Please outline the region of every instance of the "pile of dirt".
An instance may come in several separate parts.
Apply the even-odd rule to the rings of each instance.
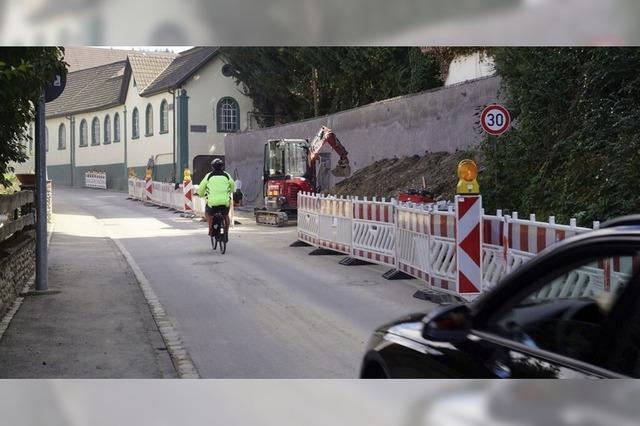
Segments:
[[[426,183],[426,188],[437,196],[437,200],[453,200],[458,179],[457,174],[457,165],[462,159],[469,158],[479,161],[479,154],[475,151],[458,151],[454,153],[441,152],[429,153],[422,156],[417,155],[401,158],[383,159],[357,171],[353,175],[337,184],[323,193],[341,195],[353,195],[371,197],[397,198],[398,193],[411,189],[421,189],[423,185],[423,176]]]

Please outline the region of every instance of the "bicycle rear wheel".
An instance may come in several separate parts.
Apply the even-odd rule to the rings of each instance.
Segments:
[[[226,247],[227,243],[223,240],[222,239],[219,241],[220,249],[221,254],[225,254],[226,250]]]
[[[215,236],[211,236],[210,238],[211,238],[212,249],[215,250],[217,249],[218,242]]]

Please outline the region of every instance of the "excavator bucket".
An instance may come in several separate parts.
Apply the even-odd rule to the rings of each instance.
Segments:
[[[350,176],[351,172],[350,164],[346,161],[339,160],[337,165],[331,172],[334,176],[339,177],[346,177]]]
[[[334,176],[339,177],[346,177],[350,176],[351,172],[350,167],[347,163],[346,165],[339,165],[336,167],[331,171]]]

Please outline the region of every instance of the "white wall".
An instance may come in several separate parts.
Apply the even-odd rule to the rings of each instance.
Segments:
[[[75,116],[75,165],[79,167],[95,166],[122,163],[124,160],[124,119],[122,106],[115,107],[95,112],[79,114]],[[100,144],[95,146],[91,145],[92,123],[94,117],[98,117],[100,124]],[[111,137],[111,143],[104,145],[104,120],[107,115],[110,115]],[[80,126],[83,119],[87,121],[87,140],[88,146],[80,147]],[[114,116],[116,112],[120,115],[120,142],[114,142]]]
[[[46,157],[47,165],[59,165],[70,164],[70,157],[71,153],[70,138],[71,129],[69,120],[64,117],[57,117],[59,118],[46,119],[46,126],[48,130],[49,145],[49,149]],[[59,126],[64,123],[65,131],[65,142],[64,149],[58,149],[59,135]]]
[[[481,52],[476,52],[472,54],[456,57],[450,64],[447,78],[445,82],[445,86],[489,76],[495,74],[494,63],[493,58]]]
[[[189,99],[189,150],[190,164],[192,164],[193,158],[198,155],[224,155],[224,139],[227,133],[217,133],[216,110],[218,101],[224,97],[232,97],[239,103],[240,130],[246,130],[248,126],[247,121],[247,112],[254,108],[250,98],[242,94],[239,87],[235,83],[233,78],[223,76],[221,70],[224,63],[220,57],[216,57],[189,79],[185,86]],[[207,125],[207,133],[191,132],[191,125]]]
[[[35,141],[32,140],[30,144],[29,140],[26,137],[29,133],[29,126],[25,130],[25,138],[23,141],[24,147],[24,151],[28,156],[27,160],[23,163],[19,163],[11,162],[9,165],[14,168],[16,174],[29,173],[35,172]],[[32,122],[31,127],[31,135],[33,139],[34,126]],[[31,146],[31,152],[29,149]]]
[[[128,167],[146,166],[149,159],[152,155],[155,160],[158,155],[156,164],[173,164],[173,111],[169,109],[168,114],[168,132],[160,134],[160,104],[165,99],[169,107],[173,102],[173,95],[167,91],[148,97],[139,97],[138,88],[133,86],[134,79],[132,75],[129,86],[125,104],[127,111],[127,147]],[[146,108],[149,103],[153,106],[153,132],[152,136],[146,136],[145,118]],[[139,111],[139,139],[133,139],[133,113],[135,107]]]

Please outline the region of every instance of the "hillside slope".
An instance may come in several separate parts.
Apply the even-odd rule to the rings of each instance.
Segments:
[[[422,178],[424,177],[427,189],[434,193],[438,200],[452,200],[454,195],[457,182],[457,165],[460,160],[467,158],[478,160],[478,153],[474,151],[459,151],[454,153],[439,152],[400,158],[386,159],[380,160],[355,172],[352,176],[340,182],[333,187],[323,192],[328,194],[341,195],[352,195],[372,197],[397,197],[397,193],[413,188],[418,189],[422,188]]]

